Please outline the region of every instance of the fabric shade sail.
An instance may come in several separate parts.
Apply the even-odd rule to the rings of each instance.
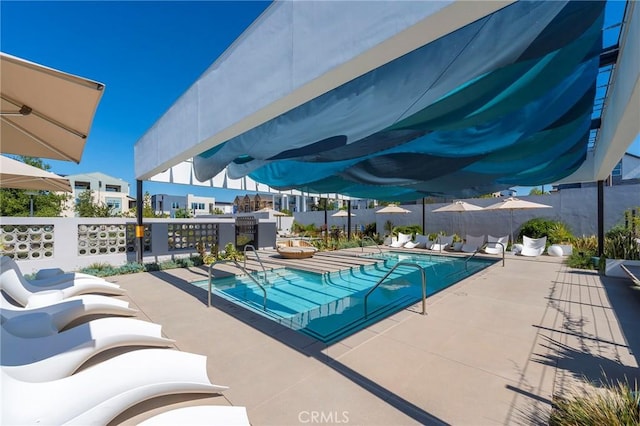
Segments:
[[[279,190],[295,189],[312,193],[334,192],[356,197],[396,200],[413,200],[428,196],[467,197],[494,192],[516,186],[534,186],[555,181],[571,174],[582,164],[586,157],[602,40],[604,2],[518,1],[350,81],[285,113],[224,142],[193,158],[193,170],[197,180],[206,181],[224,170],[233,179],[246,176]]]
[[[42,66],[4,53],[0,53],[0,88],[1,152],[12,154],[76,162],[80,161],[96,110],[103,93],[104,84]]]
[[[68,180],[58,175],[4,156],[0,156],[0,187],[33,190],[42,190],[56,192],[60,191],[67,192],[72,192],[70,184]]]

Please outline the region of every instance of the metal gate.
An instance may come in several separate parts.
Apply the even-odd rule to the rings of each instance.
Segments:
[[[242,251],[246,245],[256,245],[257,239],[257,232],[258,230],[256,217],[251,216],[241,216],[236,218],[235,225],[235,245],[238,250]]]

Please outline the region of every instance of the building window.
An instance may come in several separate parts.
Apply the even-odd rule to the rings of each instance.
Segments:
[[[122,192],[121,190],[121,186],[117,185],[108,185],[108,183],[105,187],[105,191],[108,192]]]
[[[121,200],[116,198],[106,198],[105,201],[107,205],[115,211],[120,211],[121,209]]]
[[[90,187],[90,183],[88,182],[76,181],[74,184],[74,188],[78,190],[87,190],[91,189]]]
[[[622,161],[620,161],[614,168],[612,171],[611,175],[614,177],[622,176]]]
[[[172,209],[176,209],[180,208],[179,205],[179,203],[177,202],[173,202],[171,203],[171,207]]]

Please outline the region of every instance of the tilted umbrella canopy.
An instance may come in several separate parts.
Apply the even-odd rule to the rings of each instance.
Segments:
[[[474,211],[483,210],[483,208],[463,201],[457,201],[434,210],[431,212],[459,212]]]
[[[337,212],[333,214],[332,213],[332,217],[346,217],[350,216],[352,217],[356,216],[356,215],[352,213],[350,214],[345,210],[341,210]]]
[[[384,207],[380,209],[375,212],[377,214],[404,214],[412,212],[399,206],[392,204],[389,205]],[[393,229],[393,224],[391,224],[391,229]]]
[[[0,156],[0,187],[7,188],[72,192],[70,184],[68,180],[58,175],[4,156]]]
[[[551,206],[519,199],[514,197],[509,197],[499,202],[483,208],[486,210],[510,210],[510,233],[512,245],[515,241],[513,237],[513,211],[523,209],[551,208]]]
[[[387,206],[382,208],[377,211],[376,210],[376,214],[399,214],[410,213],[411,211],[396,205],[391,204]]]
[[[452,203],[439,208],[433,210],[434,213],[441,212],[456,212],[460,213],[470,211],[478,211],[484,208],[459,200]],[[464,229],[461,233],[465,234]],[[460,235],[463,237],[464,239],[464,235]]]
[[[82,155],[92,122],[104,88],[103,84],[56,70],[9,55],[0,52],[0,115],[1,125],[0,136],[2,141],[1,152],[5,153],[69,161],[79,163]]]

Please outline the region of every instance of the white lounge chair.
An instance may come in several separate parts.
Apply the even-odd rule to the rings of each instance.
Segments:
[[[38,303],[46,303],[50,301],[60,300],[86,293],[97,293],[115,295],[121,295],[126,292],[117,285],[98,279],[92,279],[86,278],[43,286],[35,286],[25,279],[21,272],[16,266],[7,262],[2,264],[2,269],[0,273],[0,288],[16,301],[24,306],[27,306],[31,297],[37,294]]]
[[[14,305],[1,294],[0,297],[0,314],[4,321],[13,319],[20,316],[25,315],[43,313],[48,314],[50,318],[48,320],[52,325],[48,326],[44,325],[33,325],[39,327],[53,327],[58,331],[63,329],[72,322],[88,316],[99,315],[108,315],[131,316],[136,314],[137,310],[129,308],[129,303],[123,300],[99,295],[88,295],[78,296],[67,299],[44,306],[36,307],[22,307]]]
[[[205,425],[210,426],[250,426],[246,408],[239,406],[224,406],[210,405],[208,406],[193,406],[174,409],[160,414],[138,423],[139,426],[172,426],[176,425],[187,426]]]
[[[39,337],[21,337],[19,332],[24,331],[24,326],[30,327],[29,321],[38,315],[49,316],[42,313],[21,316],[11,321],[5,321],[0,330],[2,342],[0,364],[5,371],[16,379],[28,382],[44,382],[60,379],[71,375],[88,360],[92,357],[111,348],[131,346],[146,346],[167,347],[174,343],[173,339],[162,338],[161,325],[129,318],[100,318],[63,331]]]
[[[0,424],[7,425],[32,425],[36,424],[67,425],[105,425],[131,406],[155,397],[174,394],[191,393],[219,393],[229,388],[212,384],[207,375],[206,356],[166,349],[139,349],[119,355],[96,364],[71,376],[62,379],[40,383],[31,383],[16,379],[7,371],[0,366],[2,386]]]
[[[76,272],[66,273],[58,268],[51,268],[47,269],[42,269],[37,272],[34,279],[26,280],[32,285],[39,287],[47,287],[53,285],[65,283],[72,284],[74,280],[88,279],[105,283],[111,284],[111,286],[119,287],[117,284],[111,283],[102,278],[88,274]],[[7,268],[15,268],[23,277],[25,279],[16,261],[7,256],[0,256],[0,270]]]
[[[544,251],[546,246],[547,236],[536,239],[530,238],[526,236],[523,236],[523,245],[521,250],[518,254],[522,256],[535,257],[541,255]]]
[[[411,234],[407,234],[399,233],[397,239],[390,244],[390,247],[394,248],[398,248],[403,247],[409,242],[411,241]]]
[[[410,241],[405,244],[404,247],[407,248],[425,248],[430,247],[433,243],[428,238],[428,237],[423,235],[417,234],[414,239],[414,241]]]
[[[487,244],[485,248],[484,247],[484,252],[488,254],[500,254],[506,249],[509,239],[509,235],[501,237],[495,237],[491,235],[488,235],[487,240]]]
[[[437,251],[441,251],[444,250],[453,243],[454,237],[454,235],[439,235],[437,238],[436,243],[435,243],[431,246],[431,250]]]
[[[484,245],[485,239],[484,235],[480,236],[475,236],[467,234],[466,237],[465,242],[462,246],[460,251],[467,253],[474,253],[480,249]]]

